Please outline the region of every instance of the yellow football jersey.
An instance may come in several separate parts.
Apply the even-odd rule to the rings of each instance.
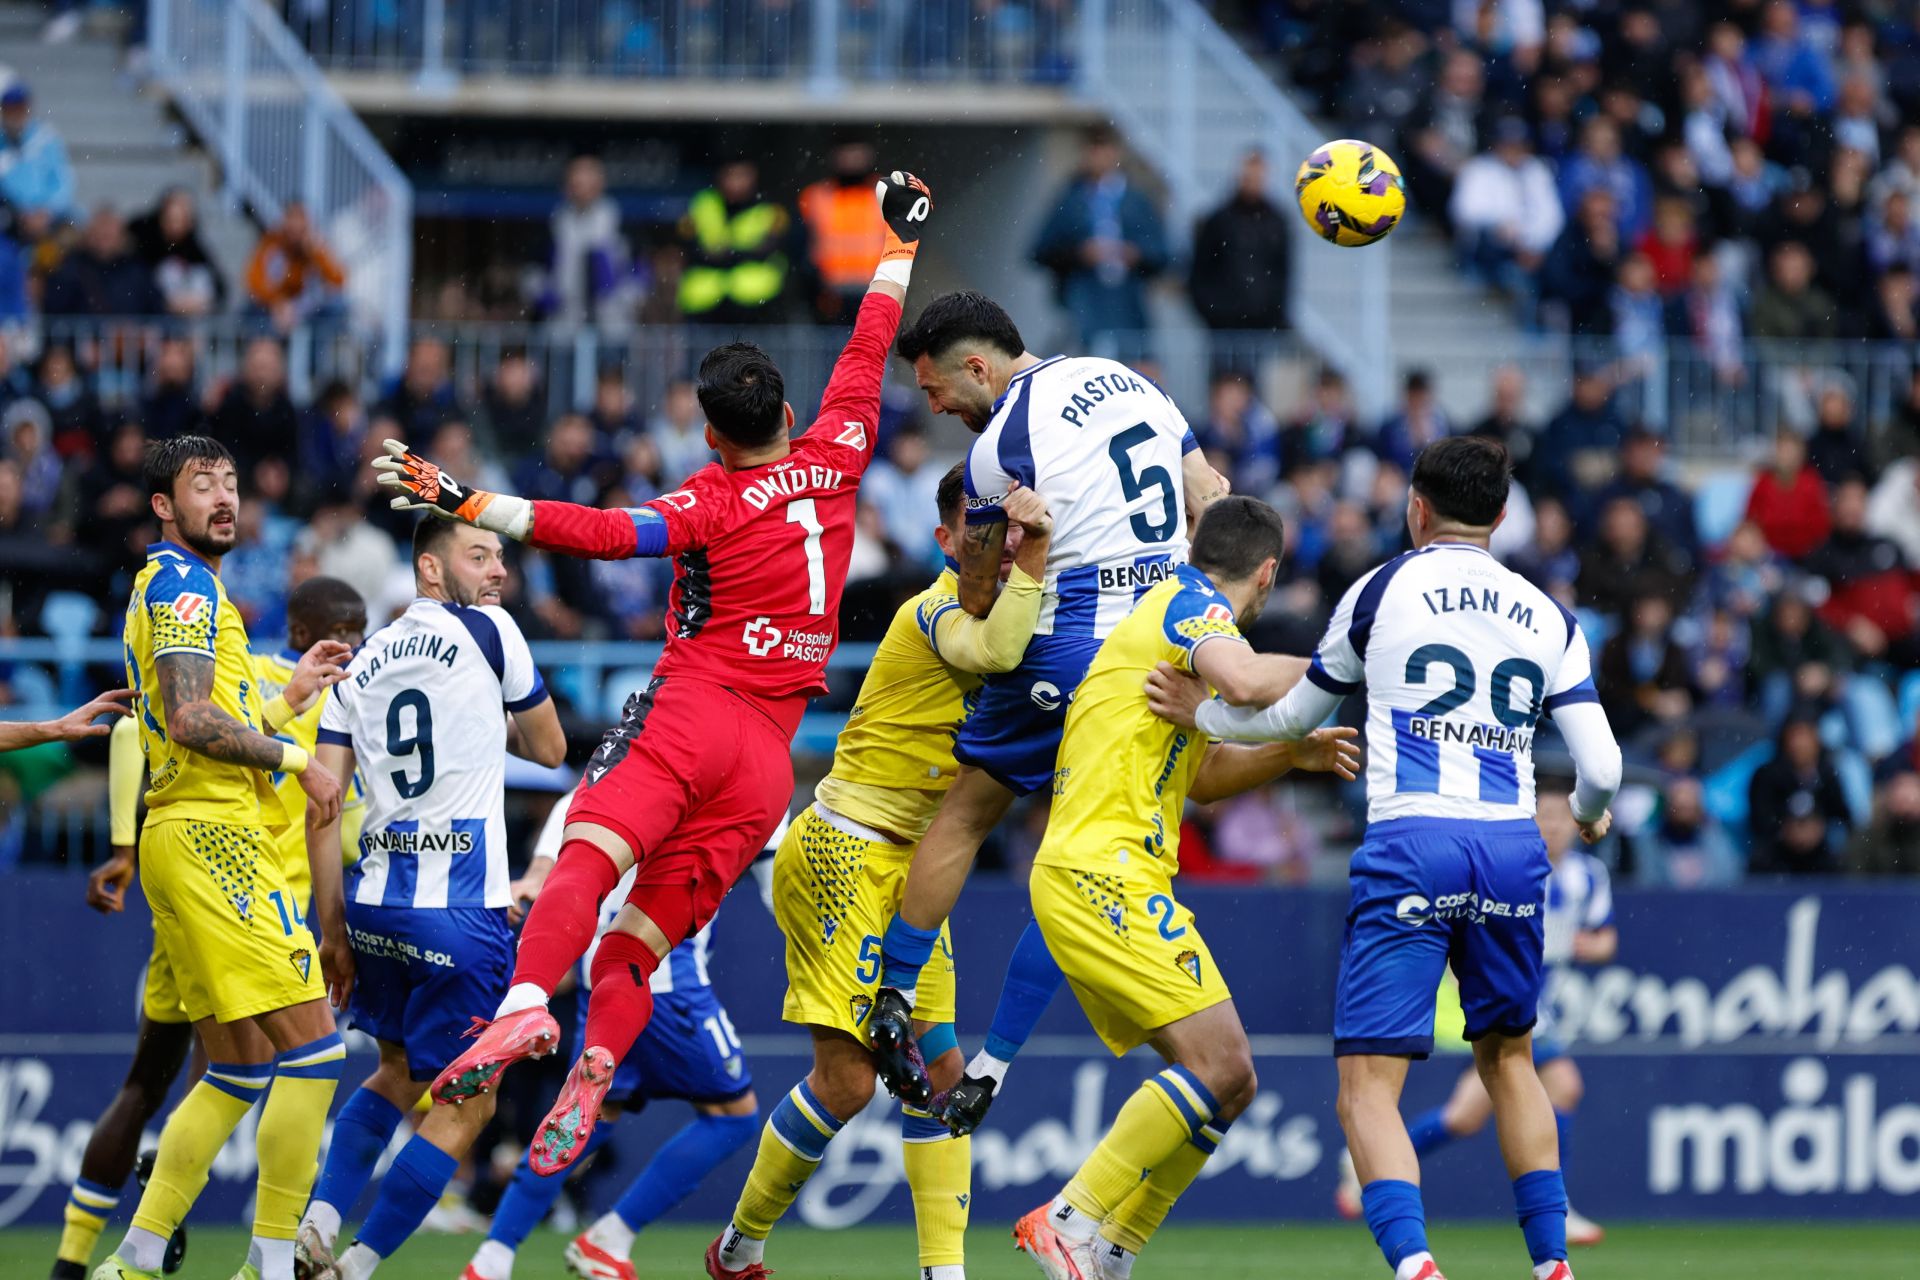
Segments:
[[[1173,576],[1150,589],[1103,643],[1075,695],[1066,719],[1054,777],[1052,808],[1036,865],[1096,870],[1131,880],[1165,884],[1177,870],[1179,829],[1184,805],[1208,744],[1204,736],[1161,719],[1150,711],[1145,692],[1146,677],[1162,659],[1191,673],[1193,655],[1201,643],[1220,637],[1244,644],[1229,603],[1201,571],[1182,564]]]
[[[948,665],[939,655],[937,635],[940,619],[947,611],[960,609],[955,571],[947,568],[932,585],[898,609],[879,645],[835,750],[832,770],[815,791],[820,801],[852,820],[917,842],[927,828],[955,774],[954,734],[971,710],[983,679]]]
[[[146,800],[150,822],[181,819],[273,828],[285,827],[288,817],[265,771],[220,761],[176,745],[167,734],[167,713],[157,678],[156,659],[168,653],[187,652],[205,655],[215,662],[211,700],[216,707],[252,729],[259,730],[264,698],[258,686],[244,622],[211,566],[194,553],[169,541],[149,545],[147,563],[135,580],[128,607],[124,635],[127,676],[136,694],[135,715],[150,777]]]

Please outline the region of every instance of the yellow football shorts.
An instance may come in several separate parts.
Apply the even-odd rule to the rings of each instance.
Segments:
[[[156,953],[164,953],[179,1003],[194,1022],[210,1016],[223,1023],[325,997],[314,941],[289,893],[280,850],[263,828],[186,819],[156,822],[150,819],[140,834],[140,862],[154,919]],[[155,996],[151,966],[148,997]]]
[[[189,1021],[167,954],[162,945],[157,925],[145,974],[141,1009],[147,1019],[155,1023],[177,1024]]]
[[[865,1041],[865,1023],[881,981],[881,939],[903,896],[914,847],[891,844],[839,815],[825,816],[817,803],[795,818],[775,855],[773,882],[774,914],[785,936],[788,988],[782,1012],[785,1021],[838,1029]],[[943,924],[938,945],[917,986],[916,1018],[933,1023],[952,1022],[955,1012],[955,971],[950,936]]]
[[[1049,949],[1067,977],[1093,1029],[1117,1057],[1148,1041],[1156,1029],[1232,998],[1189,911],[1164,890],[1105,872],[1041,865],[1031,871],[1030,892],[1035,916]]]

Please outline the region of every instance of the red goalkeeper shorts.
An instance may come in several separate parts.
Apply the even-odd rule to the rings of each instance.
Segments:
[[[669,939],[675,944],[710,922],[724,896],[755,860],[787,811],[794,790],[790,742],[806,700],[799,698],[768,704],[701,680],[656,678],[626,701],[621,723],[604,735],[566,816],[568,823],[596,823],[621,834],[636,854],[638,870],[629,900],[643,907],[654,895],[691,899],[691,920],[684,934]]]

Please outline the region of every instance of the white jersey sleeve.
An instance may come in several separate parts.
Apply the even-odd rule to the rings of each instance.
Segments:
[[[1048,504],[1054,527],[1046,570],[1045,595],[1035,634],[1104,638],[1130,611],[1135,600],[1187,558],[1182,460],[1198,445],[1183,415],[1159,387],[1124,365],[1102,358],[1057,356],[1017,373],[998,403],[989,424],[971,448],[966,466],[967,520],[971,524],[1005,521],[1003,502],[1014,482],[1038,491]]]
[[[481,606],[479,611],[493,620],[498,631],[501,654],[501,692],[505,709],[510,712],[526,710],[546,700],[548,695],[544,681],[533,660],[528,643],[512,616],[500,606]]]

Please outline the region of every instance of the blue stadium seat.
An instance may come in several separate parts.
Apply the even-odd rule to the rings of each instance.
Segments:
[[[621,720],[626,699],[630,694],[644,688],[652,678],[653,667],[648,666],[613,669],[607,673],[601,690],[603,719],[610,725],[618,724]]]
[[[1575,610],[1575,617],[1596,661],[1600,650],[1616,629],[1615,620],[1591,608],[1582,607]]]
[[[1834,767],[1856,826],[1866,825],[1871,820],[1873,783],[1871,766],[1861,753],[1849,750],[1835,753],[1832,758]]]
[[[47,635],[64,644],[78,644],[89,638],[100,613],[99,606],[89,597],[76,592],[56,591],[47,595],[41,608],[40,625]]]
[[[1855,675],[1846,681],[1842,694],[1842,705],[1853,735],[1853,745],[1870,761],[1878,761],[1898,748],[1906,735],[1902,731],[1902,719],[1892,691],[1885,679],[1871,675]]]
[[[1694,494],[1696,530],[1703,546],[1713,548],[1725,542],[1743,518],[1753,481],[1751,475],[1744,471],[1724,471],[1705,478]]]
[[[1903,678],[1899,687],[1898,706],[1898,716],[1903,741],[1912,738],[1920,729],[1920,671],[1908,672]]]
[[[1703,797],[1706,809],[1725,826],[1737,844],[1742,843],[1748,819],[1748,789],[1754,773],[1774,755],[1775,746],[1770,740],[1755,744],[1706,777],[1703,786]]]
[[[42,667],[32,664],[21,664],[11,668],[7,678],[14,700],[9,709],[9,718],[36,720],[49,718],[61,714],[65,709],[60,699],[58,685],[50,673]]]

